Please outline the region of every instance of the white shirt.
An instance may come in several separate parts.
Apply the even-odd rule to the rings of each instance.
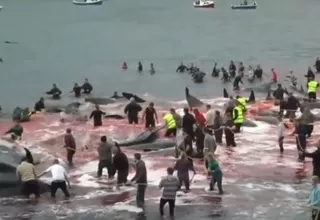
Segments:
[[[64,167],[59,164],[55,164],[53,165],[46,170],[45,172],[51,172],[52,177],[52,181],[66,181],[65,174],[67,177],[66,169],[65,171]]]
[[[285,126],[284,128],[284,123],[285,122],[281,121],[278,126],[278,138],[283,137],[284,137],[284,132]]]
[[[206,121],[207,121],[207,125],[209,125],[209,126],[214,124],[215,115],[215,111],[211,109],[207,111],[205,115]]]

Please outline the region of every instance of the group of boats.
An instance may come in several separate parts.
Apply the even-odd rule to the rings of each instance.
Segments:
[[[193,2],[193,6],[196,8],[215,8],[215,5],[214,1],[200,0],[195,0],[197,1]],[[241,10],[246,9],[256,9],[257,7],[257,3],[255,1],[251,4],[248,4],[246,0],[242,3],[239,5],[231,5],[231,9],[237,9]]]
[[[197,1],[193,2],[193,6],[196,8],[215,8],[215,3],[214,1],[206,0],[195,0]],[[78,5],[101,5],[103,2],[103,0],[83,0],[81,1],[77,0],[73,0],[73,4]],[[255,9],[257,8],[257,4],[255,1],[251,4],[248,4],[246,0],[243,3],[239,5],[231,5],[231,9]],[[2,7],[0,5],[0,11]]]

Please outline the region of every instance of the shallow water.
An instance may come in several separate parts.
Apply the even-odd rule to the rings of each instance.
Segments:
[[[298,218],[304,220],[307,214],[298,214],[305,211],[302,207],[306,200],[310,186],[308,182],[311,170],[311,163],[308,159],[306,163],[298,163],[294,137],[287,136],[291,131],[287,131],[285,141],[285,154],[281,157],[276,141],[276,127],[262,122],[254,122],[259,126],[255,128],[244,128],[241,135],[236,135],[236,141],[238,145],[236,148],[226,148],[225,143],[218,147],[217,156],[224,173],[224,189],[226,193],[221,199],[216,193],[207,192],[208,184],[202,161],[195,160],[195,166],[197,173],[192,184],[190,193],[186,194],[181,192],[177,198],[176,213],[176,219],[208,219],[219,214],[222,219],[238,220],[243,219],[280,219],[286,220]],[[98,181],[95,177],[97,166],[97,154],[95,149],[100,135],[105,134],[110,138],[124,139],[135,136],[143,130],[142,126],[127,126],[125,120],[104,120],[104,126],[98,129],[92,129],[92,123],[58,122],[56,116],[36,118],[37,120],[25,123],[26,133],[23,140],[20,144],[27,144],[33,152],[40,152],[42,164],[36,168],[39,172],[49,166],[53,157],[57,156],[65,161],[65,151],[61,148],[62,140],[62,135],[66,127],[71,127],[77,140],[78,149],[85,145],[90,146],[88,151],[78,151],[75,158],[76,168],[69,170],[72,186],[71,192],[73,196],[70,200],[64,202],[61,193],[53,203],[48,194],[44,194],[38,203],[10,198],[1,199],[0,215],[8,219],[101,219],[105,218],[124,219],[158,219],[158,202],[160,193],[157,187],[161,177],[165,175],[167,166],[172,166],[174,162],[173,155],[164,157],[162,152],[154,153],[143,152],[142,154],[147,166],[148,174],[148,187],[146,197],[146,207],[144,216],[141,209],[135,208],[135,189],[129,187],[120,192],[111,192],[109,187],[103,179]],[[308,142],[311,147],[320,136],[317,123],[313,136]],[[133,158],[133,153],[138,151],[122,148],[129,158]],[[224,104],[222,99],[212,99],[212,103]],[[1,123],[3,129],[11,123]],[[44,177],[43,181],[49,181],[51,177]],[[129,178],[135,173],[131,171]]]

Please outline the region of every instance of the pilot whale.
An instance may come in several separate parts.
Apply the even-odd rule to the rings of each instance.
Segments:
[[[20,195],[21,189],[20,190],[21,187],[16,174],[16,169],[17,167],[20,163],[23,157],[27,157],[29,161],[33,162],[33,156],[30,151],[26,148],[23,149],[25,150],[18,151],[6,146],[2,145],[0,145],[0,196],[2,197],[6,197]],[[40,192],[42,193],[46,192],[50,190],[49,186],[46,183],[39,181]]]

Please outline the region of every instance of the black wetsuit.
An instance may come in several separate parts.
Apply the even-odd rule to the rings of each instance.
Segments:
[[[51,95],[52,95],[52,99],[60,99],[60,95],[62,94],[61,90],[58,88],[52,88],[50,91],[46,92],[46,94]]]
[[[295,114],[297,110],[300,106],[300,103],[297,98],[293,96],[289,96],[287,101],[286,104],[286,108],[287,112],[286,113],[285,118],[289,118],[293,119],[295,118]]]
[[[197,154],[197,158],[203,158],[204,141],[205,135],[204,135],[202,127],[197,127],[195,131],[196,146],[198,155]]]
[[[90,118],[90,119],[93,118],[94,123],[94,127],[101,126],[102,124],[102,116],[106,114],[106,113],[100,110],[95,110],[91,113]]]
[[[81,96],[81,93],[82,87],[78,86],[77,86],[73,87],[72,93],[73,91],[75,95],[76,98],[77,96],[77,98]]]
[[[152,107],[153,108],[147,107],[145,110],[145,128],[149,128],[150,127],[154,128],[155,126],[155,118],[156,110]]]
[[[223,80],[225,82],[229,82],[230,80],[228,72],[226,70],[222,69],[222,75],[223,73],[221,80]]]
[[[127,182],[127,178],[129,170],[129,164],[127,156],[121,151],[120,151],[114,155],[113,159],[113,163],[114,167],[117,171],[118,172],[117,177],[117,184],[124,184]]]
[[[255,69],[254,72],[255,77],[258,79],[262,79],[263,70],[260,68],[259,69]]]
[[[91,84],[87,82],[82,85],[83,93],[86,94],[90,94],[92,92],[93,88]]]
[[[177,68],[176,72],[182,73],[186,71],[188,68],[186,66],[182,65],[181,65]]]
[[[277,88],[273,93],[274,98],[278,100],[283,100],[284,98],[284,93],[287,93],[287,91],[282,88]]]
[[[216,65],[215,65],[212,72],[212,76],[215,77],[219,77],[219,71],[220,73],[219,69],[216,68]]]
[[[134,124],[132,123],[138,124],[138,113],[142,110],[141,106],[137,103],[136,102],[132,102],[130,103],[125,107],[124,112],[126,115],[127,113],[129,124]]]
[[[245,69],[245,67],[244,66],[240,66],[238,72],[241,77],[243,76]]]
[[[189,135],[192,139],[193,141],[195,137],[194,136],[194,128],[193,128],[196,123],[196,121],[194,117],[194,116],[189,113],[188,113],[184,115],[182,119],[182,127],[184,132]]]
[[[296,143],[298,152],[301,151],[305,151],[306,149],[306,136],[307,132],[306,130],[306,126],[302,124],[298,124],[295,129],[296,139]],[[305,157],[305,154],[299,154],[299,159],[300,161],[304,161]]]
[[[312,70],[308,70],[307,75],[305,75],[305,77],[311,79],[309,78],[314,78],[315,76],[315,75]]]
[[[312,164],[313,162],[313,176],[318,176],[320,179],[320,149],[318,148],[317,150],[312,153],[309,153],[305,152],[304,154],[305,156],[313,159]]]
[[[141,63],[139,63],[138,66],[138,71],[141,72],[143,71],[143,67]]]
[[[239,76],[236,76],[234,80],[233,85],[234,90],[239,90],[240,88],[239,87],[239,83],[240,83],[244,84],[243,83],[241,79],[241,76],[237,75]]]
[[[36,111],[34,112],[41,111],[46,108],[45,107],[45,106],[43,101],[41,100],[40,100],[37,102],[36,103],[34,107],[34,111]]]
[[[234,64],[230,64],[229,67],[229,71],[231,79],[232,78],[234,78],[236,74],[236,66]]]
[[[320,73],[320,60],[316,60],[315,65],[315,66],[317,73]]]

